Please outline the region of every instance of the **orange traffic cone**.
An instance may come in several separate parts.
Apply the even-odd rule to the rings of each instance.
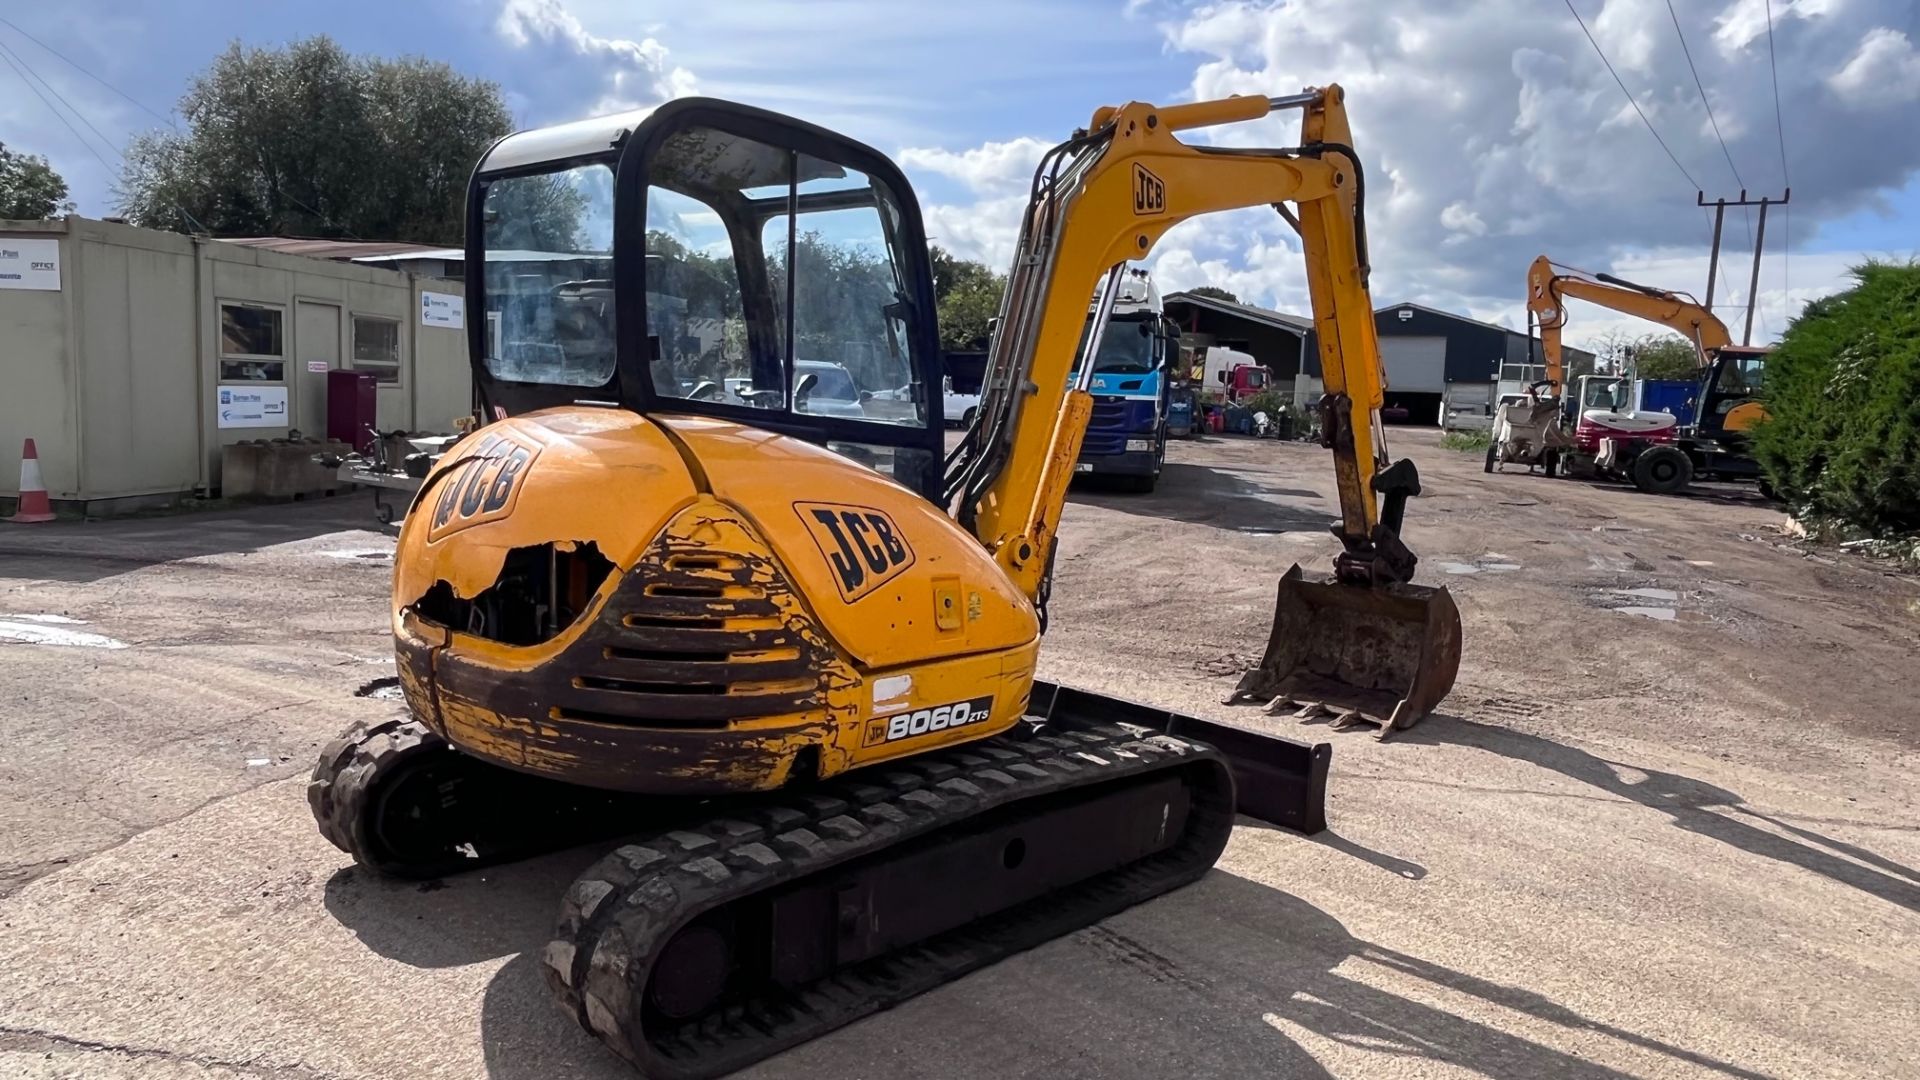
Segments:
[[[6,520],[13,523],[33,523],[53,521],[55,516],[51,509],[48,493],[41,476],[36,447],[33,438],[26,438],[24,445],[20,472],[19,493],[17,512]]]

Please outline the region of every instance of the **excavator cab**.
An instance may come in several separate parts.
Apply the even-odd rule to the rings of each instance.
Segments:
[[[942,426],[939,358],[927,250],[911,190],[892,162],[839,135],[749,107],[705,98],[664,104],[636,125],[631,114],[508,137],[480,162],[470,203],[469,295],[484,298],[484,317],[468,325],[474,379],[492,417],[593,401],[639,414],[709,415],[827,446],[926,495],[937,491]]]

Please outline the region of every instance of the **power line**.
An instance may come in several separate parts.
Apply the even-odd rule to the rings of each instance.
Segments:
[[[115,169],[48,98],[49,93],[62,104],[117,157],[125,164],[125,156],[112,141],[97,129],[76,106],[69,101],[43,77],[33,70],[24,58],[3,42],[0,42],[0,61],[4,61],[40,99],[75,138],[111,175]],[[202,232],[207,231],[195,217],[176,202],[173,207],[193,227]],[[42,93],[40,86],[35,85],[36,78],[48,93]],[[0,22],[12,27],[10,22],[0,18]]]
[[[28,76],[11,52],[4,45],[0,45],[0,61],[5,62],[40,99],[75,138],[111,175],[115,169],[80,132]]]
[[[10,28],[45,51],[145,112],[171,127],[177,128],[177,124],[169,116],[164,116],[35,37],[16,24],[0,16],[0,24]]]
[[[1737,185],[1744,190],[1746,185],[1740,175],[1717,123],[1707,94],[1692,58],[1681,27],[1672,0],[1666,0],[1672,22],[1710,124]],[[1742,207],[1749,244],[1753,237],[1751,214]]]
[[[58,101],[116,156],[124,161],[124,157],[114,140],[106,136],[86,118],[84,114],[61,94],[51,83],[42,76],[18,53],[4,43],[0,41],[0,52],[9,56],[21,67],[25,69],[25,74],[38,81],[40,85]]]
[[[1774,44],[1774,31],[1771,13],[1771,0],[1766,0],[1765,6],[1768,36],[1769,60],[1776,117],[1776,127],[1784,187],[1791,188],[1779,92]],[[1783,257],[1783,290],[1790,304],[1791,211],[1789,204],[1783,208],[1784,219],[1782,247]]]
[[[1582,31],[1633,108],[1662,149],[1694,190],[1699,191],[1705,190],[1691,175],[1673,152],[1646,115],[1624,83],[1573,5],[1571,0],[1565,0],[1566,7],[1576,20]]]

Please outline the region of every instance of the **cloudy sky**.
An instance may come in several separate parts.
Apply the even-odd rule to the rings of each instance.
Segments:
[[[1847,267],[1870,255],[1909,258],[1920,244],[1920,5],[1906,0],[1596,0],[1553,0],[1288,0],[1185,4],[1164,0],[720,0],[699,4],[622,0],[341,0],[292,6],[244,0],[67,1],[0,8],[0,143],[48,156],[71,183],[82,214],[112,213],[119,151],[130,134],[161,123],[193,74],[232,39],[263,46],[326,32],[354,51],[426,55],[501,84],[518,121],[528,127],[695,93],[745,100],[843,130],[897,157],[915,180],[935,241],[962,254],[1005,263],[1032,163],[1101,104],[1134,99],[1165,103],[1237,93],[1277,94],[1334,81],[1344,84],[1368,178],[1376,302],[1416,301],[1520,327],[1524,268],[1534,254],[1694,293],[1704,292],[1709,223],[1694,194],[1776,193],[1792,180],[1792,212],[1769,216],[1755,339],[1766,340],[1805,299],[1843,286]],[[1189,221],[1167,237],[1153,257],[1164,287],[1220,284],[1252,302],[1302,312],[1306,290],[1296,242],[1268,210]],[[1730,211],[1718,304],[1737,334],[1750,266],[1750,218]],[[1296,134],[1280,119],[1214,132],[1223,143],[1289,145]],[[1672,155],[1650,133],[1575,20],[1576,11]],[[22,71],[37,74],[80,114],[64,125]],[[1580,311],[1570,332],[1580,340],[1619,324],[1604,312]],[[1776,119],[1770,52],[1776,62],[1785,154]]]

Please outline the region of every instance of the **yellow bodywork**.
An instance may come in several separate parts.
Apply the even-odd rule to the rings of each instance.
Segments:
[[[1021,716],[1032,680],[1039,628],[1032,604],[1011,586],[976,540],[920,497],[870,469],[807,442],[705,417],[640,415],[612,408],[573,407],[540,411],[490,424],[453,447],[429,477],[399,536],[392,608],[405,691],[416,715],[467,752],[526,771],[573,777],[589,771],[602,786],[668,791],[753,790],[781,785],[803,750],[814,746],[820,776],[1002,731]],[[574,679],[571,660],[623,590],[647,590],[648,553],[665,545],[680,562],[702,563],[677,580],[712,583],[706,617],[687,620],[692,630],[773,627],[795,635],[816,659],[798,686],[753,681],[754,654],[729,657],[740,676],[723,690],[733,697],[788,690],[810,699],[810,708],[730,719],[723,730],[568,719],[541,696],[501,690],[498,680]],[[554,542],[595,548],[614,565],[571,624],[545,642],[514,646],[435,623],[421,615],[419,600],[442,582],[467,601],[494,583],[511,551]],[[884,579],[847,600],[838,542],[822,547],[821,510],[835,515],[865,578],[886,562]],[[927,721],[913,732],[915,714],[991,696],[991,714],[953,726]],[[527,460],[504,487],[503,512],[489,512],[483,495],[463,519],[463,492],[490,492],[522,453]],[[777,614],[734,613],[736,601],[771,598]],[[880,537],[888,534],[907,557],[891,560]],[[888,738],[895,718],[904,716],[910,733]],[[712,743],[710,750],[682,754],[683,742]]]

